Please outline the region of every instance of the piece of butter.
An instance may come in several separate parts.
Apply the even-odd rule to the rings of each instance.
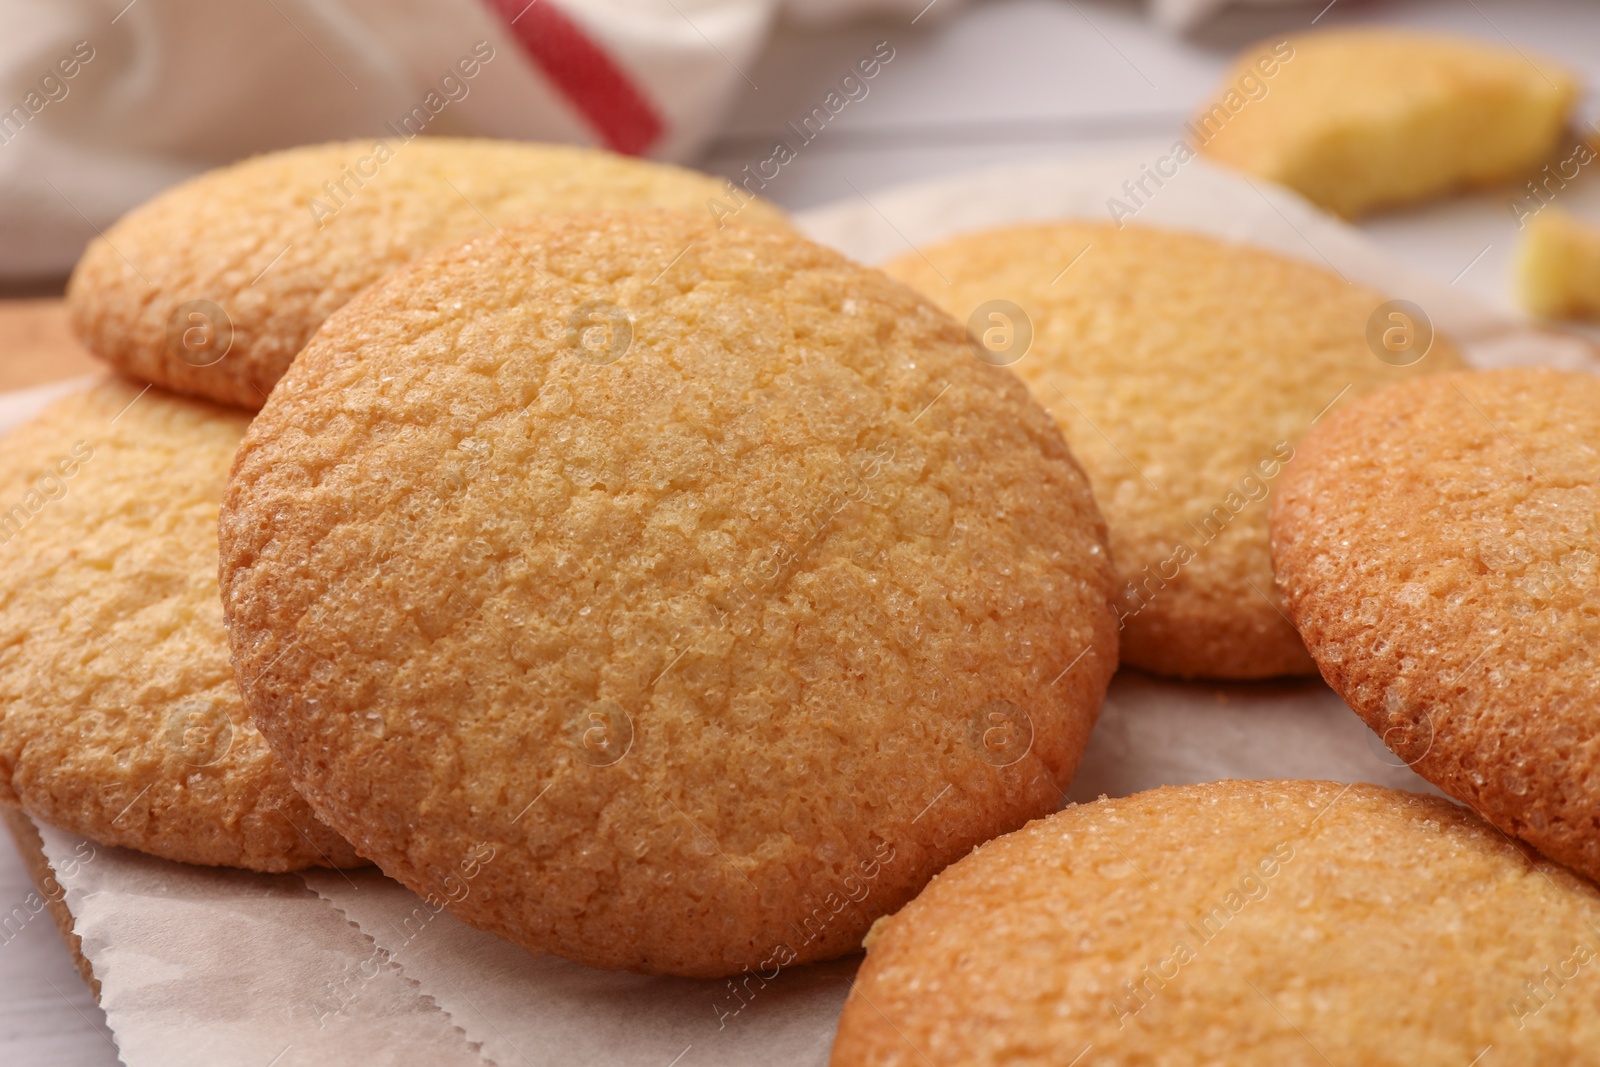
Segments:
[[[1600,318],[1600,226],[1583,221],[1555,208],[1546,208],[1529,220],[1519,247],[1516,266],[1516,284],[1521,302],[1528,313],[1547,318]]]
[[[1384,30],[1322,32],[1262,43],[1239,55],[1218,92],[1190,122],[1190,134],[1200,150],[1221,163],[1292,188],[1316,204],[1345,217],[1511,179],[1537,166],[1555,146],[1579,87],[1573,75],[1557,64],[1516,49],[1439,35]]]

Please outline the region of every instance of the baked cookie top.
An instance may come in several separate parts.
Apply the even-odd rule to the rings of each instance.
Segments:
[[[363,863],[337,835],[315,820],[247,717],[232,675],[217,589],[216,517],[226,474],[248,419],[239,413],[109,378],[89,390],[64,397],[0,442],[0,693],[0,799],[65,830],[183,862],[282,871],[317,865],[357,866]]]
[[[132,212],[89,245],[68,286],[68,302],[75,331],[91,350],[128,374],[189,394],[255,410],[260,404],[323,320],[374,280],[425,252],[537,214],[608,208],[655,207],[706,213],[737,223],[783,224],[782,214],[766,203],[728,193],[725,182],[685,169],[578,147],[472,139],[422,137],[412,141],[353,141],[290,149],[252,158],[184,181]]]
[[[1491,1047],[1495,1062],[1519,1065],[1600,1063],[1600,1026],[1584,983],[1600,957],[1600,891],[1444,800],[1362,785],[1299,781],[1225,782],[1162,789],[1073,807],[990,843],[942,873],[903,911],[873,928],[867,958],[843,1011],[831,1061],[834,1067],[968,1067],[1083,1064],[1147,1065],[1397,1064],[1462,1067]]]
[[[475,239],[396,273],[333,316],[290,370],[245,437],[221,512],[223,600],[239,676],[253,716],[313,807],[402,883],[450,900],[461,918],[531,947],[600,966],[715,976],[853,950],[869,923],[974,844],[1055,807],[1085,743],[1117,655],[1103,527],[1083,475],[1051,420],[1016,379],[977,360],[960,326],[904,286],[780,228],[715,227],[688,214],[619,213],[546,219]]]
[[[1537,167],[1555,146],[1580,88],[1571,70],[1505,42],[1386,28],[1319,31],[1263,42],[1241,53],[1187,128],[1198,149],[1221,162],[1295,190],[1315,203],[1345,217],[1522,176]]]
[[[1449,375],[1392,387],[1329,417],[1304,443],[1273,510],[1273,556],[1286,604],[1329,683],[1414,770],[1503,828],[1590,877],[1600,877],[1600,619],[1600,380],[1585,373],[1516,369]]]
[[[1133,225],[1061,222],[1016,226],[964,235],[893,262],[886,269],[929,295],[990,344],[991,359],[1017,372],[1056,419],[1089,475],[1108,526],[1120,583],[1118,609],[1123,625],[1122,662],[1158,673],[1188,677],[1254,678],[1311,672],[1314,668],[1272,589],[1266,501],[1300,438],[1323,412],[1387,381],[1460,365],[1459,355],[1445,338],[1414,336],[1410,351],[1369,346],[1368,334],[1386,299],[1316,267],[1254,248],[1192,234]]]

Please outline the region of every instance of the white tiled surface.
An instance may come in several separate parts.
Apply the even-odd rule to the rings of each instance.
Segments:
[[[103,1015],[77,971],[48,910],[31,911],[41,903],[30,896],[35,890],[13,847],[9,835],[0,829],[0,922],[4,923],[0,938],[0,1063],[12,1067],[106,1067],[119,1063]]]
[[[946,17],[937,5],[914,27],[901,20],[817,32],[785,27],[765,56],[747,73],[756,86],[737,102],[725,133],[701,161],[705,169],[730,175],[770,154],[772,138],[819,103],[834,82],[881,40],[896,50],[864,99],[850,104],[764,191],[773,201],[796,209],[927,177],[1015,160],[1096,152],[1130,142],[1175,138],[1187,113],[1205,96],[1233,51],[1256,38],[1304,29],[1326,2],[1230,12],[1187,41],[1161,36],[1142,22],[1139,5],[1101,0],[981,0]],[[41,912],[0,946],[0,1065],[105,1067],[118,1063],[101,1015],[75,972],[52,922]],[[1424,0],[1384,3],[1338,0],[1320,16],[1319,26],[1369,21],[1446,29],[1497,40],[1502,36],[1565,61],[1600,86],[1600,6],[1580,0]],[[1515,229],[1503,196],[1483,195],[1367,222],[1362,227],[1398,259],[1506,306],[1506,273]],[[0,916],[23,904],[32,888],[10,845],[0,845]],[[1588,119],[1600,113],[1592,96],[1581,109]]]
[[[6,830],[0,826],[0,1067],[114,1067],[119,1063],[105,1017],[79,975],[50,913],[44,908]],[[0,395],[0,433],[6,432],[56,396],[82,386],[80,379]]]

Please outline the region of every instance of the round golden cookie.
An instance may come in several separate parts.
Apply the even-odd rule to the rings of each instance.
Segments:
[[[56,826],[97,840],[180,861],[274,871],[363,864],[345,842],[313,817],[245,713],[231,670],[217,588],[216,516],[226,474],[248,420],[241,414],[112,378],[61,399],[0,441],[0,680],[0,800]]]
[[[1393,387],[1333,415],[1307,438],[1273,511],[1273,558],[1289,610],[1328,683],[1417,772],[1497,825],[1592,878],[1600,878],[1600,437],[1600,378],[1537,368],[1449,375]]]
[[[903,911],[873,927],[867,957],[843,1010],[831,1060],[832,1067],[1066,1067],[1407,1065],[1411,1067],[1465,1067],[1478,1059],[1503,1065],[1600,1064],[1593,971],[1600,970],[1600,891],[1531,853],[1448,801],[1370,786],[1304,781],[1222,781],[1076,806],[985,845],[944,872]]]
[[[68,303],[75,332],[92,351],[125,372],[183,393],[256,410],[322,321],[367,285],[423,253],[537,214],[610,208],[652,207],[701,212],[724,220],[782,225],[782,214],[764,202],[729,192],[725,182],[688,170],[585,148],[488,140],[422,137],[412,141],[352,141],[278,151],[200,175],[169,190],[124,217],[90,245],[69,282]]]
[[[471,241],[390,276],[330,319],[274,392],[242,444],[221,514],[223,604],[246,704],[312,807],[397,880],[450,903],[460,918],[527,946],[595,965],[702,976],[765,971],[853,950],[873,919],[908,900],[932,873],[983,840],[1054,808],[1084,746],[1117,656],[1110,567],[1089,485],[1052,422],[1014,378],[975,359],[960,326],[902,285],[779,228],[716,227],[688,214],[618,213],[542,220]]]
[[[1442,336],[1399,354],[1368,346],[1369,325],[1385,299],[1311,265],[1210,237],[1138,226],[1061,222],[991,230],[960,236],[884,268],[929,295],[971,328],[994,362],[1011,366],[1056,419],[1086,469],[1110,531],[1112,555],[1119,575],[1123,663],[1158,673],[1183,677],[1247,679],[1313,672],[1312,662],[1276,600],[1268,548],[1267,499],[1300,438],[1324,410],[1387,381],[1461,364],[1457,352]]]

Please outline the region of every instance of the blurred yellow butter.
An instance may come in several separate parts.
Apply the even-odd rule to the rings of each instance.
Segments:
[[[1325,208],[1349,218],[1382,207],[1420,201],[1459,189],[1507,180],[1537,166],[1554,147],[1578,90],[1576,79],[1561,66],[1518,50],[1438,35],[1382,30],[1326,31],[1257,45],[1239,56],[1218,91],[1188,127],[1200,150],[1221,163],[1287,186]]]
[[[1600,318],[1600,226],[1590,224],[1551,207],[1529,219],[1519,250],[1516,273],[1519,295],[1523,305],[1531,314],[1551,318]]]

